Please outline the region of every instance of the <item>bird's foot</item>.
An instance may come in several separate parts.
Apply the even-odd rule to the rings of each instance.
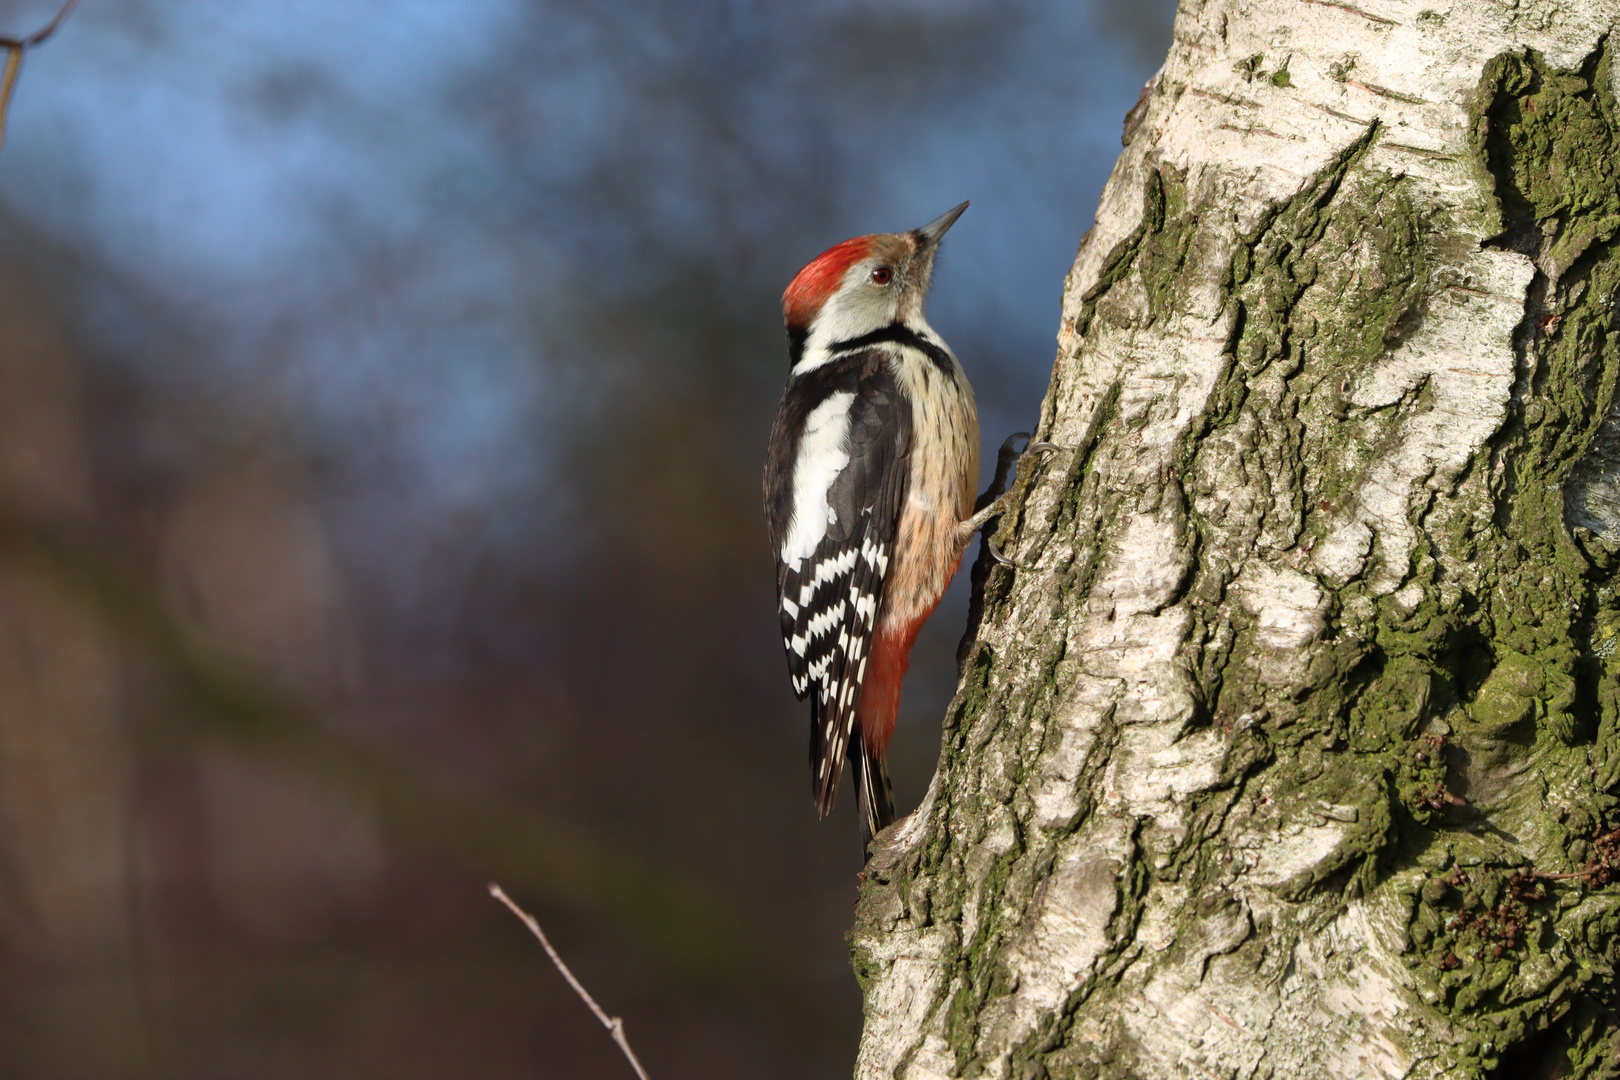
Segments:
[[[980,507],[971,517],[960,524],[958,535],[964,545],[972,535],[1005,511],[1007,497],[1005,493],[1008,477],[1016,461],[1026,454],[1055,452],[1061,449],[1058,445],[1043,441],[1033,441],[1029,432],[1020,432],[1010,435],[1004,442],[998,454],[996,476],[979,500]],[[989,550],[996,562],[1011,567],[1018,567],[1017,563],[1004,556],[990,543]],[[1021,451],[1015,447],[1020,439],[1026,444]]]
[[[1001,515],[1004,511],[1007,495],[1001,494],[988,504],[981,508],[969,518],[960,523],[958,527],[958,535],[965,541],[992,519]]]

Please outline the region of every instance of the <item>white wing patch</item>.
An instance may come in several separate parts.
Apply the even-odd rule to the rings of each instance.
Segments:
[[[882,359],[851,349],[852,365],[838,368],[830,378],[789,384],[788,394],[817,395],[783,409],[804,419],[790,461],[774,463],[769,473],[772,526],[777,529],[779,622],[795,696],[811,703],[811,760],[818,807],[824,814],[833,804],[843,763],[849,759],[863,687],[882,610],[885,579],[894,565],[897,523],[905,495],[907,458],[914,413]],[[820,342],[810,341],[794,379],[826,359],[815,355]]]
[[[830,395],[809,414],[800,443],[792,477],[793,489],[793,507],[791,520],[781,551],[782,563],[795,567],[814,552],[837,515],[827,500],[829,492],[840,472],[848,465],[849,410],[855,395],[848,391]]]

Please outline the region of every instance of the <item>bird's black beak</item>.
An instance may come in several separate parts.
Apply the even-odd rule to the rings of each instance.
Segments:
[[[931,247],[938,244],[942,237],[969,206],[969,202],[965,201],[915,231],[921,246]]]

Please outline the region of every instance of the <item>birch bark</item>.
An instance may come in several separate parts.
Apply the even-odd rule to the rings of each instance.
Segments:
[[[989,573],[980,629],[947,719],[940,767],[921,808],[886,834],[863,887],[852,947],[867,1006],[858,1077],[1444,1077],[1604,1075],[1615,1059],[1620,874],[1620,596],[1620,409],[1616,409],[1620,119],[1609,36],[1620,10],[1596,0],[1183,0],[1168,60],[1127,122],[1126,145],[1066,283],[1058,355],[1038,434],[1064,449],[1023,465],[998,540],[1023,568]]]

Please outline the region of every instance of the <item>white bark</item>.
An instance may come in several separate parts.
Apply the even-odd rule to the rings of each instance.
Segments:
[[[1609,1001],[1602,950],[1577,934],[1619,911],[1616,898],[1577,883],[1531,913],[1541,922],[1499,957],[1453,928],[1418,930],[1459,865],[1575,870],[1614,801],[1601,789],[1612,725],[1587,732],[1555,665],[1511,636],[1507,611],[1536,612],[1526,581],[1575,599],[1560,564],[1501,520],[1528,520],[1522,476],[1558,487],[1575,467],[1598,477],[1571,497],[1596,537],[1620,529],[1589,448],[1614,389],[1606,345],[1583,382],[1537,357],[1569,297],[1559,278],[1615,233],[1547,221],[1530,255],[1490,241],[1507,227],[1479,143],[1487,63],[1508,52],[1569,73],[1586,67],[1620,14],[1611,2],[1185,0],[1173,42],[1067,281],[1058,357],[1040,435],[1066,449],[1023,475],[1022,512],[1000,535],[1023,569],[992,577],[977,651],[948,721],[941,768],[921,808],[888,836],[864,894],[855,950],[867,995],[858,1077],[1423,1077],[1483,1075],[1510,1045],[1560,1021],[1578,995]],[[1431,825],[1398,789],[1427,764],[1422,736],[1450,732],[1454,787],[1469,786],[1471,806]],[[1597,584],[1562,639],[1577,684],[1602,652],[1613,597]],[[1539,686],[1500,700],[1534,718],[1534,753],[1512,751],[1495,689],[1526,651]],[[1559,395],[1585,404],[1558,423],[1582,444],[1536,473],[1533,438]],[[1576,818],[1569,828],[1544,821],[1549,806]],[[1367,733],[1400,712],[1394,735]],[[1562,532],[1545,551],[1575,551]],[[1440,643],[1395,644],[1403,633]]]

